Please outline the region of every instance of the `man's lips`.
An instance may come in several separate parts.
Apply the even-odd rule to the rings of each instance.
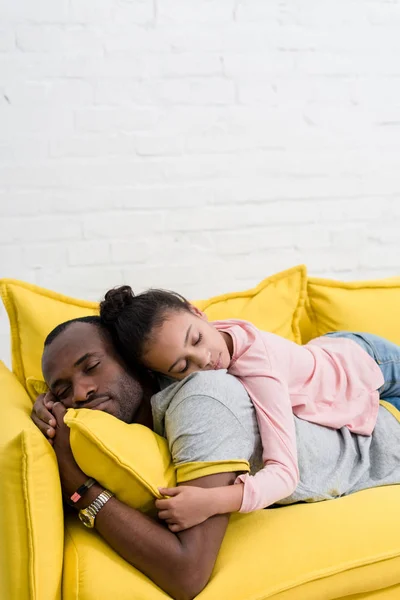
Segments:
[[[103,405],[107,404],[110,400],[110,398],[108,397],[100,397],[87,403],[88,404],[81,405],[81,408],[86,408],[91,409],[102,410],[103,406]]]

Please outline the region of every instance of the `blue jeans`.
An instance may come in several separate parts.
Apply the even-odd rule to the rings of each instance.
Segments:
[[[351,339],[363,348],[375,361],[381,369],[384,379],[384,384],[379,390],[380,397],[393,405],[400,411],[400,346],[374,334],[342,331],[325,334],[328,336]]]

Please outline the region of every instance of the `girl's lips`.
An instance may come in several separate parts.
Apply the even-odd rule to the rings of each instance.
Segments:
[[[214,370],[217,370],[221,368],[221,353],[220,353],[217,361],[214,367]]]

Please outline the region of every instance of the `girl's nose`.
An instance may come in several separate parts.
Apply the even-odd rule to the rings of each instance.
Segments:
[[[211,352],[207,350],[203,350],[201,354],[199,354],[197,361],[198,362],[198,366],[202,369],[206,368],[209,363],[210,363],[211,357]]]

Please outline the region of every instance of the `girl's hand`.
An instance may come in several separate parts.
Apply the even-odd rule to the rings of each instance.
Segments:
[[[176,533],[202,523],[215,513],[210,505],[210,495],[213,493],[211,489],[202,488],[191,486],[181,486],[172,488],[159,488],[160,493],[165,496],[169,496],[169,498],[156,500],[155,505],[159,512],[158,514],[159,518],[165,520],[170,530]]]

